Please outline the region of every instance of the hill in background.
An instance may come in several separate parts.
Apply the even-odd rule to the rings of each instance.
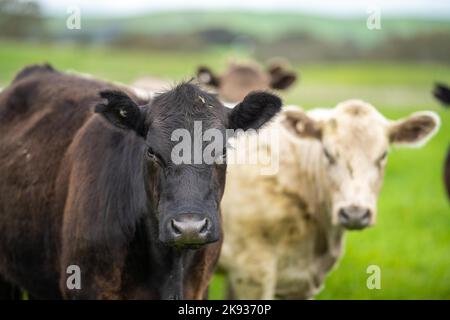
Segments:
[[[369,30],[366,25],[366,18],[337,18],[305,15],[300,13],[278,12],[212,11],[186,11],[154,13],[135,16],[111,18],[98,18],[81,15],[81,30],[69,30],[66,26],[66,20],[69,15],[54,17],[43,16],[36,2],[32,9],[22,10],[20,2],[16,2],[15,10],[0,10],[0,37],[63,43],[75,43],[85,45],[102,45],[126,48],[181,51],[202,51],[218,47],[228,50],[241,51],[263,60],[274,56],[284,56],[294,61],[302,62],[322,60],[355,60],[360,59],[430,61],[450,62],[450,20],[429,20],[409,18],[381,17],[381,30]]]
[[[405,36],[410,36],[417,33],[429,33],[439,31],[450,31],[450,21],[440,20],[429,20],[406,18],[381,17],[382,30],[374,31],[366,29],[366,18],[355,18],[341,19],[329,17],[310,16],[299,13],[277,13],[230,11],[182,11],[180,12],[172,12],[145,14],[138,16],[119,18],[104,18],[82,17],[82,28],[81,33],[100,32],[114,32],[118,33],[147,35],[174,34],[196,32],[209,29],[223,29],[238,34],[243,34],[255,37],[262,40],[271,40],[279,38],[286,34],[304,32],[320,38],[331,40],[336,39],[347,40],[366,45],[374,44],[390,35]],[[47,19],[46,24],[49,32],[54,35],[68,34],[65,25],[66,17],[52,17]]]

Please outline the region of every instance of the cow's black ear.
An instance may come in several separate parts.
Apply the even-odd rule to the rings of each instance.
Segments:
[[[145,127],[145,117],[142,111],[138,105],[126,94],[124,92],[111,90],[100,91],[101,98],[105,99],[107,103],[101,103],[95,106],[95,112],[99,113],[103,116],[110,122],[116,126],[123,129],[130,129],[135,131],[139,136],[145,136],[146,132]]]
[[[205,66],[199,66],[197,69],[197,77],[198,81],[202,84],[211,86],[217,88],[220,86],[220,78],[214,74],[212,70],[209,68]]]
[[[446,106],[450,106],[450,88],[444,84],[440,83],[436,83],[434,89],[433,93],[436,99],[438,99],[442,104]]]
[[[275,95],[265,92],[252,92],[245,97],[244,100],[234,107],[229,114],[229,128],[234,130],[241,129],[245,130],[252,129],[257,129],[264,125],[268,121],[281,110],[282,102],[280,98]]]

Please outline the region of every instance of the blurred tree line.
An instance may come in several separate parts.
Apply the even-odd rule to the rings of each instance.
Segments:
[[[0,1],[0,35],[2,38],[15,39],[26,39],[39,38],[44,35],[44,19],[39,5],[33,1],[2,0],[1,0]]]
[[[262,59],[266,59],[274,56],[283,56],[295,62],[302,62],[328,60],[334,61],[339,60],[377,60],[410,61],[437,61],[445,63],[450,63],[450,31],[446,32],[445,31],[435,32],[419,33],[408,36],[393,35],[388,37],[375,45],[368,47],[363,46],[349,40],[329,41],[317,38],[307,33],[294,33],[288,34],[270,43],[257,43],[255,51],[257,56]]]
[[[109,43],[120,48],[135,47],[146,49],[194,51],[203,51],[213,47],[224,47],[230,49],[238,48],[251,53],[257,58],[263,61],[275,56],[282,56],[295,63],[300,63],[320,61],[371,60],[416,61],[436,61],[450,64],[450,32],[437,32],[419,33],[408,36],[393,35],[372,46],[363,46],[348,39],[331,40],[320,38],[306,32],[290,33],[276,39],[269,41],[262,40],[247,34],[237,34],[225,29],[209,29],[200,31],[181,34],[177,33],[151,36],[147,35],[127,34],[119,36]]]
[[[238,49],[253,54],[257,59],[266,60],[274,56],[283,56],[295,63],[303,63],[313,61],[359,60],[364,59],[383,60],[435,61],[450,63],[450,30],[413,33],[408,36],[391,35],[371,46],[364,46],[359,42],[345,38],[333,39],[325,38],[303,31],[291,31],[275,38],[270,40],[248,34],[244,31],[239,33],[230,30],[226,27],[210,27],[202,30],[192,31],[162,32],[155,34],[147,34],[142,32],[130,31],[126,28],[126,22],[110,19],[106,19],[98,25],[89,25],[81,30],[73,31],[66,28],[64,16],[57,18],[44,16],[39,4],[32,0],[0,0],[0,38],[12,39],[19,41],[42,41],[62,43],[71,42],[81,45],[104,45],[123,48],[136,48],[146,50],[197,51],[203,51],[216,47],[220,47],[228,49]],[[53,29],[48,26],[56,21],[58,27]]]

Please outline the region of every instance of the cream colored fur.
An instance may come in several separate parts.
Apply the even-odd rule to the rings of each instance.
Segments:
[[[338,206],[344,204],[355,204],[369,206],[373,212],[371,224],[375,223],[377,197],[382,184],[385,159],[376,160],[389,146],[389,133],[395,122],[388,121],[370,105],[358,100],[349,100],[332,109],[311,111],[305,114],[319,126],[322,133],[321,138],[302,137],[291,133],[286,128],[283,121],[290,112],[304,112],[298,108],[286,108],[265,130],[275,130],[279,135],[279,145],[275,146],[268,140],[255,147],[242,148],[243,138],[235,140],[236,150],[229,150],[231,158],[240,152],[274,152],[279,161],[279,172],[273,176],[262,175],[258,165],[228,165],[226,189],[222,204],[224,224],[224,242],[219,265],[226,273],[235,298],[242,299],[310,299],[320,291],[326,276],[336,264],[342,254],[345,229],[340,226],[335,216]],[[330,165],[322,150],[328,147],[337,157],[335,164]],[[427,139],[436,132],[440,121],[434,113],[431,117],[436,121],[434,130],[422,139]]]

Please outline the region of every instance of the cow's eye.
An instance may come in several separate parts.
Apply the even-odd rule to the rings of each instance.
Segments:
[[[323,151],[326,158],[330,164],[334,164],[335,163],[335,159],[331,154],[326,148],[323,148]]]
[[[388,153],[387,149],[381,156],[379,156],[376,162],[378,165],[382,163],[385,159],[386,160]]]
[[[146,156],[149,160],[154,162],[159,163],[161,162],[159,157],[157,155],[152,148],[148,147],[150,148],[147,149]]]

